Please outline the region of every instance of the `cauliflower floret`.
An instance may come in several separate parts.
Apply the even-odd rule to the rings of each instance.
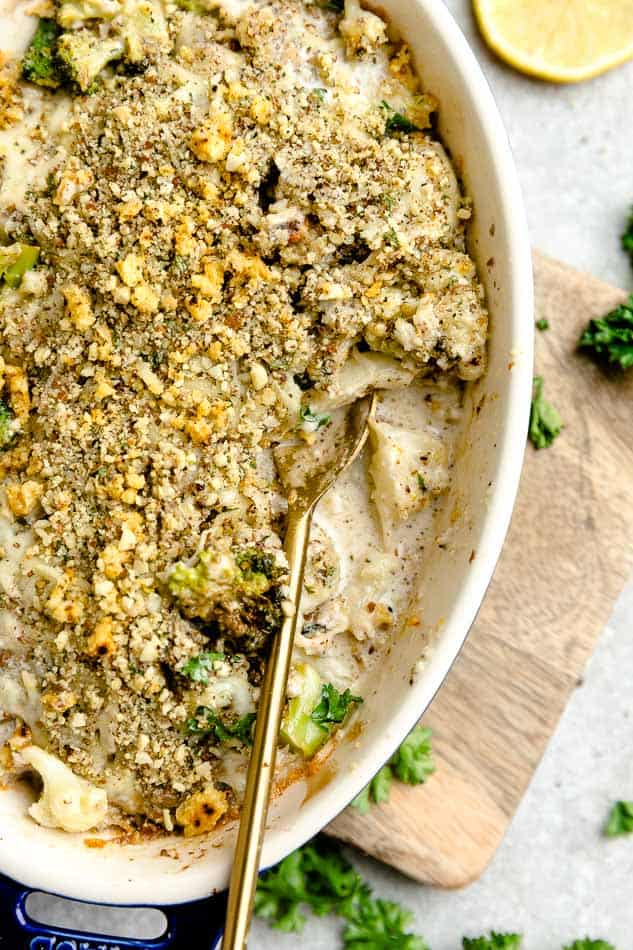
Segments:
[[[151,0],[127,0],[123,3],[113,0],[75,0],[61,5],[57,17],[59,25],[70,30],[61,34],[57,42],[57,54],[65,72],[83,91],[87,90],[104,67],[110,62],[123,58],[132,63],[140,63],[156,50],[168,46],[169,38],[166,21],[161,6]],[[90,20],[108,21],[108,32],[106,36],[98,34],[87,28]]]
[[[87,91],[103,68],[109,63],[122,57],[125,51],[125,43],[119,38],[100,39],[87,29],[81,29],[75,32],[62,34],[58,41],[58,54],[70,77],[79,87],[83,91]]]
[[[340,32],[344,39],[348,54],[362,55],[370,51],[379,45],[387,41],[386,24],[378,15],[362,9],[358,0],[345,0],[345,17],[340,21],[339,28]]]
[[[372,348],[389,354],[409,365],[422,369],[434,363],[443,371],[455,370],[460,378],[468,380],[478,378],[485,369],[487,322],[487,315],[478,284],[474,281],[467,285],[461,284],[422,294],[412,314],[404,310],[389,323],[379,321],[369,324],[365,332],[365,339]]]
[[[130,0],[124,5],[122,26],[120,32],[126,44],[126,59],[133,63],[139,63],[147,57],[155,47],[161,47],[168,44],[169,38],[166,21],[160,5],[149,0]]]
[[[189,837],[200,835],[213,830],[219,821],[228,810],[228,803],[226,795],[211,785],[202,791],[193,795],[179,806],[176,810],[175,815],[177,823],[183,827],[184,836]]]
[[[372,496],[377,508],[384,533],[388,535],[390,528],[427,504],[430,496],[438,494],[445,490],[449,483],[449,456],[446,444],[429,432],[407,430],[385,422],[370,422],[370,435],[373,451],[369,469],[374,485]]]
[[[398,389],[408,386],[412,381],[415,375],[413,371],[402,366],[400,362],[388,356],[378,353],[365,353],[354,350],[349,359],[329,383],[327,389],[311,398],[310,405],[314,413],[335,409],[352,403],[376,389]]]
[[[40,799],[29,808],[29,814],[40,824],[46,827],[59,828],[68,832],[85,832],[100,824],[106,816],[108,804],[106,792],[74,774],[71,770],[56,757],[36,746],[30,746],[21,751],[21,758],[41,775],[44,786]]]

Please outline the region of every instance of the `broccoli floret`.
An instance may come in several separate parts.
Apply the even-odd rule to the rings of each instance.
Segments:
[[[18,287],[25,272],[34,267],[38,260],[40,251],[39,247],[21,243],[16,243],[7,247],[0,247],[0,277],[10,288]]]
[[[231,637],[246,637],[251,648],[257,651],[279,627],[282,615],[280,581],[282,570],[276,566],[272,555],[258,549],[234,552],[205,550],[200,553],[197,561],[192,567],[182,563],[176,564],[168,579],[168,587],[187,617],[215,624],[221,634]]]
[[[13,440],[20,427],[19,423],[14,414],[11,410],[4,402],[0,401],[0,449],[5,449]]]
[[[46,18],[41,18],[35,33],[22,61],[22,77],[31,82],[53,89],[58,88],[62,83],[62,76],[56,56],[59,28],[55,20]]]
[[[310,758],[326,742],[336,725],[343,722],[354,705],[363,702],[361,697],[353,696],[347,688],[342,694],[331,684],[321,682],[319,675],[314,668],[306,664],[299,664],[294,671],[299,687],[299,694],[290,700],[280,730],[282,738],[295,750]]]
[[[255,549],[247,549],[247,550],[235,552],[235,560],[240,572],[239,583],[242,590],[251,594],[261,594],[268,591],[275,576],[278,572],[272,554],[264,553]]]
[[[86,29],[82,29],[75,32],[62,34],[58,41],[57,49],[59,60],[71,80],[84,92],[89,90],[97,76],[108,63],[120,59],[124,54],[125,46],[122,40],[115,38],[101,39]]]
[[[296,751],[300,752],[307,758],[311,757],[324,743],[328,737],[328,732],[312,718],[312,713],[319,703],[322,692],[322,684],[318,673],[314,668],[306,664],[299,664],[295,670],[295,675],[298,679],[299,685],[299,694],[290,700],[282,721],[280,733],[282,739]]]

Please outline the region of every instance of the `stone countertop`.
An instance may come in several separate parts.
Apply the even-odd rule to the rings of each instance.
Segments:
[[[416,928],[434,950],[459,950],[462,934],[474,936],[490,929],[519,931],[525,934],[524,950],[559,950],[564,944],[585,935],[608,940],[620,950],[631,950],[633,935],[633,902],[631,898],[633,843],[624,839],[606,841],[599,833],[613,798],[633,798],[633,692],[630,685],[633,668],[633,583],[621,596],[586,672],[584,683],[577,689],[505,839],[481,880],[460,892],[444,892],[418,886],[377,863],[353,854],[355,863],[374,888],[376,895],[404,903],[416,913]],[[470,11],[470,0],[448,0],[448,5],[470,41],[488,77],[508,130],[524,191],[533,244],[548,254],[615,284],[633,289],[633,273],[618,238],[633,200],[633,62],[590,82],[576,86],[552,86],[528,79],[496,62],[480,41]],[[278,934],[257,921],[250,943],[254,950],[284,950],[300,946],[306,950],[334,950],[340,945],[338,921],[310,919],[303,936]],[[104,909],[65,914],[63,922],[104,927],[111,917]]]

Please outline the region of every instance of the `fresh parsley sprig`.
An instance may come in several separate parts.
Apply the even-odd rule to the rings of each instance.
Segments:
[[[237,741],[245,745],[251,745],[253,724],[256,718],[256,713],[249,713],[239,719],[234,723],[228,723],[223,721],[214,710],[206,706],[198,706],[194,716],[187,720],[186,729],[189,735],[200,737],[213,737],[219,742]]]
[[[370,898],[357,902],[353,916],[351,917],[343,935],[344,950],[399,950],[429,950],[428,945],[421,937],[407,931],[413,919],[413,914],[399,904],[389,901]]]
[[[514,933],[499,933],[491,930],[489,937],[483,936],[475,938],[463,937],[462,942],[463,950],[519,950],[522,944],[522,935]]]
[[[423,784],[435,770],[432,754],[431,741],[431,730],[422,726],[416,726],[387,763],[353,801],[352,805],[362,814],[366,814],[373,803],[380,804],[389,801],[392,780],[396,779],[410,785]]]
[[[342,694],[331,684],[327,683],[322,685],[321,697],[319,702],[311,712],[311,719],[323,728],[327,728],[331,725],[342,723],[346,717],[352,705],[363,703],[362,697],[354,696],[348,688]]]
[[[604,828],[604,834],[608,837],[614,837],[633,833],[633,801],[628,801],[620,800],[615,802],[610,812]]]
[[[617,366],[622,370],[630,369],[633,365],[633,294],[628,300],[601,318],[594,319],[589,322],[578,343],[579,348],[586,350],[598,360],[611,365]]]
[[[187,660],[179,670],[182,675],[189,677],[192,681],[207,684],[209,680],[209,673],[213,671],[214,663],[224,660],[225,656],[223,653],[215,652],[203,652]]]
[[[428,950],[426,943],[408,930],[412,915],[398,904],[373,898],[370,887],[334,845],[318,837],[283,860],[278,866],[263,874],[259,879],[255,899],[255,913],[268,920],[273,928],[287,932],[301,932],[307,919],[301,908],[308,908],[318,916],[335,913],[347,922],[342,938],[345,950]]]
[[[543,393],[544,381],[542,376],[534,376],[533,395],[530,414],[529,431],[529,437],[536,449],[549,448],[560,433],[563,423],[558,411],[545,399]]]

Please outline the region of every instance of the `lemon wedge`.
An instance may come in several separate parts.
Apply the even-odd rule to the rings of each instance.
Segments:
[[[474,11],[484,39],[499,57],[520,71],[545,80],[572,83],[592,78],[633,57],[633,0],[473,0]]]

